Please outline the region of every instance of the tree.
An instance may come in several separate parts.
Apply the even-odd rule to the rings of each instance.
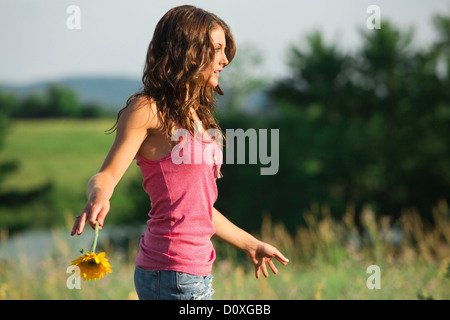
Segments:
[[[67,87],[56,85],[51,85],[46,88],[44,93],[34,91],[30,93],[20,102],[14,94],[2,95],[4,100],[4,104],[9,106],[11,116],[15,118],[60,118],[64,117],[69,118],[99,118],[108,114],[103,107],[96,103],[90,102],[83,104],[75,91]],[[3,103],[0,100],[0,105]]]
[[[447,196],[450,189],[449,106],[448,81],[446,77],[440,77],[437,71],[438,59],[448,48],[449,30],[448,18],[434,18],[440,34],[439,42],[424,50],[415,49],[411,46],[413,35],[412,30],[401,31],[385,20],[380,30],[361,31],[362,47],[356,55],[343,55],[335,45],[326,45],[318,31],[308,36],[306,49],[295,45],[290,52],[290,65],[293,75],[273,85],[271,93],[283,115],[280,132],[286,141],[282,142],[280,159],[291,159],[279,167],[290,168],[285,181],[291,181],[290,189],[297,190],[297,202],[304,208],[314,201],[330,204],[338,212],[342,212],[348,202],[361,206],[368,202],[384,214],[398,215],[405,206],[417,206],[426,214],[431,214],[431,207],[442,197]]]
[[[50,86],[47,93],[48,97],[48,107],[53,117],[79,117],[81,113],[81,103],[78,97],[75,92],[70,89],[62,87],[56,86]]]

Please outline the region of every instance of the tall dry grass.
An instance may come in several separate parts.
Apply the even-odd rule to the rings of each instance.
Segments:
[[[251,268],[243,268],[241,262],[236,266],[226,259],[218,262],[215,275],[219,282],[216,297],[224,298],[253,299],[450,299],[450,215],[447,201],[441,200],[433,210],[433,222],[426,224],[415,209],[405,210],[398,221],[394,221],[388,216],[377,216],[368,206],[358,215],[353,206],[348,206],[341,220],[333,219],[328,206],[313,205],[304,215],[306,226],[298,228],[295,235],[290,235],[283,224],[273,224],[268,215],[263,221],[260,237],[276,246],[288,256],[291,262],[287,267],[279,267],[280,274],[254,282]],[[370,275],[366,269],[372,265],[379,265],[381,273],[381,289],[369,289],[365,283]]]
[[[218,257],[213,268],[215,299],[399,299],[450,299],[450,215],[447,202],[442,200],[433,209],[433,222],[427,223],[422,220],[418,212],[412,209],[404,212],[399,221],[392,221],[389,217],[378,216],[368,207],[358,214],[350,205],[341,220],[334,219],[326,206],[313,205],[304,215],[306,225],[299,228],[294,235],[290,234],[283,224],[273,223],[269,216],[265,217],[258,237],[276,246],[290,259],[290,263],[285,267],[278,263],[279,274],[255,280],[253,267],[244,254],[225,244],[214,241]],[[67,288],[66,283],[69,276],[66,272],[68,266],[79,254],[76,241],[68,235],[68,230],[52,230],[51,243],[41,254],[33,256],[21,251],[21,236],[10,238],[5,230],[1,231],[0,282],[0,299],[136,299],[133,281],[134,261],[137,251],[137,241],[130,242],[127,248],[117,248],[106,239],[99,238],[99,243],[107,253],[114,271],[101,280],[81,282],[81,290]],[[368,289],[366,282],[370,275],[366,271],[369,265],[380,266],[380,289]],[[15,254],[5,252],[5,243],[16,242]]]

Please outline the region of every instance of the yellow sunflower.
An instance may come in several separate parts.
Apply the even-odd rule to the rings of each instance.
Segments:
[[[78,266],[80,270],[80,273],[84,280],[95,280],[103,278],[107,274],[112,272],[111,267],[109,263],[107,258],[105,258],[105,252],[102,252],[97,255],[95,251],[97,243],[97,239],[99,234],[99,225],[97,220],[95,227],[95,233],[92,248],[90,254],[89,252],[85,254],[83,248],[81,251],[82,255],[77,258],[77,259],[72,261],[72,265]]]
[[[98,254],[92,253],[87,253],[81,256],[72,262],[72,264],[77,266],[80,268],[80,272],[84,280],[94,280],[101,279],[105,275],[112,272],[111,267],[109,263],[107,258],[105,258],[105,251]]]

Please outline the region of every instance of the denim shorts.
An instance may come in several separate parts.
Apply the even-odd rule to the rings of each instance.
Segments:
[[[134,275],[135,289],[140,300],[212,300],[212,295],[215,294],[211,284],[213,276],[210,275],[203,277],[175,271],[171,271],[149,270],[136,266]]]

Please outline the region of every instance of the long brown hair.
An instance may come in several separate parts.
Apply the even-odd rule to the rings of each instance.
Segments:
[[[201,72],[208,68],[214,60],[215,50],[210,35],[211,31],[218,27],[222,28],[225,34],[226,43],[225,54],[230,63],[234,57],[236,48],[234,38],[227,24],[215,15],[202,9],[187,5],[173,8],[166,13],[157,24],[147,52],[146,61],[142,78],[143,89],[129,97],[125,107],[119,111],[116,123],[110,132],[114,132],[117,127],[117,122],[124,109],[128,107],[132,100],[138,97],[143,96],[150,98],[155,102],[161,115],[165,132],[170,135],[169,131],[172,125],[178,124],[194,133],[194,122],[191,112],[191,107],[196,111],[205,129],[221,129],[214,117],[213,112],[216,107],[215,92],[223,96],[223,92],[219,86],[212,88],[200,85],[202,79]]]

